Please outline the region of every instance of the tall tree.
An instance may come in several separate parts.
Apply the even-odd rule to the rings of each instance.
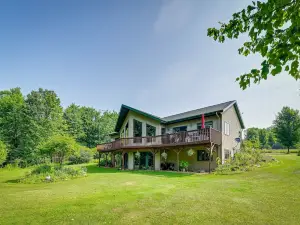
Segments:
[[[82,107],[81,109],[82,127],[84,135],[81,137],[79,141],[88,147],[91,148],[95,147],[98,142],[99,138],[99,133],[101,116],[100,112],[93,108],[89,107]]]
[[[2,163],[6,161],[7,153],[6,145],[1,141],[0,142],[0,165],[1,167]]]
[[[274,133],[274,129],[275,128],[271,127],[267,129],[268,131],[268,144],[271,148],[275,145],[277,140],[276,141],[276,137]]]
[[[82,111],[80,106],[73,104],[72,104],[66,108],[64,112],[64,118],[66,122],[67,128],[67,133],[78,141],[84,136],[83,128],[82,113],[81,114]]]
[[[118,115],[118,113],[114,111],[104,111],[101,115],[99,127],[99,138],[98,143],[102,143],[110,141],[110,138],[108,134],[112,133],[113,132],[117,121]]]
[[[36,131],[40,135],[38,135],[41,139],[45,139],[48,137],[58,133],[64,133],[65,129],[63,117],[63,110],[60,104],[60,99],[54,91],[49,90],[40,88],[38,91],[32,91],[29,95],[28,93],[26,101],[27,107],[27,112],[36,125]]]
[[[300,0],[268,0],[264,2],[256,1],[252,1],[253,4],[242,10],[232,15],[232,19],[227,23],[220,22],[220,29],[212,28],[208,29],[207,35],[211,37],[216,41],[223,43],[226,39],[239,38],[241,34],[246,33],[251,40],[244,43],[242,47],[238,49],[240,55],[248,56],[250,53],[255,54],[260,54],[263,58],[260,69],[254,68],[248,73],[242,75],[236,79],[239,83],[242,89],[246,89],[252,82],[259,83],[262,79],[266,80],[269,74],[274,76],[280,73],[284,70],[297,80],[300,78],[300,68],[299,64],[300,58],[300,16],[299,12],[300,6]]]
[[[260,147],[259,134],[259,129],[257,128],[248,128],[246,134],[246,140],[250,141],[252,144],[254,148],[258,148]]]
[[[9,90],[3,91],[0,92],[0,135],[5,143],[6,143],[9,150],[8,160],[12,160],[18,157],[20,152],[18,152],[21,142],[22,138],[22,134],[23,118],[22,113],[24,109],[25,104],[24,103],[24,98],[21,92],[20,88],[14,88]]]
[[[267,129],[263,128],[264,129],[259,129],[259,137],[260,147],[261,149],[265,148],[269,148],[268,137],[269,139],[269,133]]]
[[[300,141],[300,118],[299,111],[288,107],[283,107],[283,109],[279,112],[274,121],[274,130],[277,138],[280,142],[282,144],[286,147],[288,148],[288,154],[290,149],[290,148],[296,144]]]

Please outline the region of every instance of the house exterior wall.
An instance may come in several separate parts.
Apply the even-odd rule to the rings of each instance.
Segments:
[[[181,122],[176,123],[167,125],[166,128],[167,128],[167,132],[171,133],[173,132],[173,128],[183,126],[187,126],[187,131],[194,130],[198,129],[197,128],[197,123],[201,123],[201,119],[199,115],[199,119],[197,119]],[[216,116],[208,116],[210,117],[205,117],[205,120],[206,122],[211,121],[213,122],[213,128],[219,130],[221,130],[220,121],[222,120]]]
[[[187,151],[188,150],[182,150],[179,154],[179,161],[185,161],[189,162],[189,165],[188,170],[191,171],[195,172],[199,172],[203,170],[208,171],[209,169],[209,161],[198,161],[197,158],[197,150],[205,150],[205,147],[203,146],[195,146],[197,147],[192,147],[195,153],[191,156],[188,156]],[[172,150],[168,150],[167,153],[167,158],[166,162],[170,162],[175,164],[175,169],[177,169],[177,153],[176,153]],[[211,169],[213,169],[217,167],[216,159],[218,156],[218,149],[214,149],[216,150],[213,154],[213,159],[211,163]]]
[[[120,130],[121,131],[123,130],[127,122],[129,123],[128,127],[129,131],[128,132],[129,136],[127,137],[133,137],[133,120],[135,119],[141,122],[142,122],[142,136],[146,136],[146,124],[156,127],[156,136],[159,135],[161,135],[161,128],[165,126],[163,126],[157,121],[147,117],[131,111],[129,111],[123,124],[122,125]],[[121,134],[122,133],[120,131],[120,136]]]
[[[232,105],[229,109],[222,113],[222,162],[224,162],[225,150],[229,150],[232,156],[236,151],[240,149],[240,144],[238,144],[235,140],[235,138],[240,137],[240,133],[242,130],[242,128],[235,109]],[[230,128],[230,132],[228,136],[225,133],[225,122],[229,123]]]

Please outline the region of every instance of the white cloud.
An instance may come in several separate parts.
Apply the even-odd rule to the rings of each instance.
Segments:
[[[191,19],[193,15],[193,3],[195,3],[191,0],[167,0],[169,1],[165,1],[160,9],[158,16],[154,24],[154,30],[157,32],[166,32],[180,29],[184,27]]]

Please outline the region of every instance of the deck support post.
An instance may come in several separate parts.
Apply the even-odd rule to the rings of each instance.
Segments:
[[[215,144],[211,142],[210,145],[209,149],[208,147],[209,155],[209,173],[211,173],[211,161],[213,153],[213,151]]]
[[[108,160],[107,159],[108,153],[105,153],[105,162],[106,160],[105,164],[106,168],[108,165]]]
[[[173,149],[173,150],[177,155],[177,170],[179,173],[179,155],[181,151],[183,148],[179,148],[177,149]]]
[[[125,161],[124,157],[125,155],[125,151],[122,151],[122,170],[125,170]]]
[[[101,155],[100,151],[98,151],[98,167],[100,167],[100,163]]]
[[[154,149],[150,149],[151,152],[153,157],[153,169],[155,172],[155,157],[156,153],[160,150]]]
[[[111,158],[112,166],[114,169],[115,165],[115,155],[112,151],[111,154]]]

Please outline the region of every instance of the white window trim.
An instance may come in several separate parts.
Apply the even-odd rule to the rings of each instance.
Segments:
[[[230,136],[230,124],[228,122],[224,121],[224,134],[228,136]]]

